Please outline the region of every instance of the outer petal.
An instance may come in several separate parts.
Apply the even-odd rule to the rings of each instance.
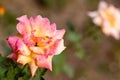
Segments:
[[[54,37],[56,39],[62,39],[65,33],[65,29],[61,29],[63,30],[56,30],[56,33]]]
[[[47,56],[49,57],[44,56],[40,56],[36,58],[37,65],[41,68],[46,68],[52,71],[52,57],[54,56]]]
[[[29,66],[31,71],[32,77],[34,76],[36,71],[38,67],[35,63],[34,61],[33,61],[29,63]]]
[[[17,24],[17,30],[18,30],[20,34],[25,35],[26,35],[30,34],[31,30],[31,25],[26,15],[23,16],[19,18],[16,19],[20,22]]]
[[[100,26],[102,23],[102,21],[100,17],[99,16],[95,18],[94,17],[93,21],[95,24]]]
[[[99,6],[99,10],[102,9],[104,9],[108,7],[108,4],[104,1],[100,1]]]
[[[21,55],[20,53],[18,56],[17,62],[23,65],[25,65],[27,63],[31,62],[32,60],[30,57]]]
[[[18,53],[19,53],[26,56],[30,55],[31,52],[28,48],[24,43],[22,40],[18,40],[16,45],[17,47],[17,49]]]
[[[120,32],[115,29],[109,28],[110,27],[106,28],[103,28],[103,32],[108,36],[110,36],[110,35],[114,37],[114,38],[118,40],[120,38],[119,33]]]
[[[57,55],[61,53],[66,47],[64,45],[64,40],[62,39],[60,39],[56,41],[50,48],[49,50],[48,48],[47,54],[50,55]]]
[[[88,16],[91,16],[89,17],[94,18],[98,16],[98,12],[96,11],[91,11],[93,12],[88,12]]]
[[[114,31],[110,34],[117,40],[119,40],[120,37],[119,32],[115,31]]]
[[[10,36],[7,40],[9,44],[13,49],[13,52],[16,48],[16,43],[20,38],[14,36]]]
[[[92,18],[93,18],[93,22],[98,25],[101,25],[102,21],[100,15],[99,17],[98,12],[94,11],[93,12],[89,12],[88,15],[89,16]]]
[[[55,46],[56,45],[57,45],[56,48],[55,55],[57,55],[61,53],[66,47],[64,45],[64,40],[62,38],[60,41],[56,42]]]
[[[17,54],[16,53],[12,53],[10,54],[6,57],[10,58],[15,61],[17,60]]]
[[[51,25],[50,31],[52,32],[55,32],[56,30],[56,24],[54,23],[52,24]]]

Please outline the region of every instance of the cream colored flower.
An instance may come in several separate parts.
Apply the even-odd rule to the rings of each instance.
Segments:
[[[114,37],[115,39],[119,39],[120,37],[120,13],[119,9],[115,8],[113,5],[109,4],[105,3],[107,2],[101,1],[99,5],[99,7],[97,11],[89,12],[88,14],[92,19],[93,17],[93,21],[96,25],[101,26],[103,32],[108,36],[110,36],[110,35]]]

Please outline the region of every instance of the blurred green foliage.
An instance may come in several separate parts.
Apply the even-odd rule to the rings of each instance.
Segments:
[[[67,5],[68,0],[36,0],[36,1],[38,4],[43,6],[49,8],[56,10],[58,10],[58,11],[65,7],[66,3]]]
[[[75,32],[74,25],[72,23],[68,22],[66,25],[68,30],[67,31],[65,38],[67,40],[71,43],[73,43],[69,46],[75,46],[73,47],[76,48],[76,51],[74,55],[80,59],[83,59],[85,56],[84,50],[81,44],[80,45],[80,41],[82,38],[81,34],[77,32]],[[74,68],[71,67],[71,65],[67,65],[69,64],[65,62],[67,58],[67,53],[66,55],[67,52],[63,53],[62,53],[59,55],[54,57],[53,60],[53,71],[55,75],[57,75],[61,73],[62,71],[66,73],[70,78],[73,78],[74,74]],[[68,49],[70,47],[68,46],[67,46]]]
[[[101,63],[103,64],[99,64],[97,67],[97,69],[99,72],[106,73],[110,72],[109,64],[107,63]]]
[[[85,1],[87,4],[87,8],[93,9],[97,9],[98,5],[98,4],[100,0],[85,0]]]
[[[100,42],[101,41],[103,36],[101,35],[103,35],[101,29],[102,28],[98,26],[93,23],[91,19],[88,19],[88,23],[85,28],[85,32],[86,30],[84,37],[87,38],[91,37],[91,38],[95,40],[93,41]]]
[[[85,56],[84,50],[80,42],[80,41],[82,38],[82,34],[75,31],[75,27],[72,23],[68,22],[67,21],[67,25],[66,23],[68,31],[66,35],[66,39],[71,42],[73,46],[77,49],[75,53],[75,56],[81,59],[83,59]]]
[[[62,70],[65,63],[65,62],[67,55],[64,53],[62,53],[58,55],[53,57],[53,73],[56,75],[58,75]]]
[[[26,64],[24,67],[16,63],[10,59],[9,59],[5,57],[0,56],[0,70],[1,68],[0,73],[0,80],[6,80],[4,79],[9,80],[19,80],[17,79],[23,80],[27,80],[31,79],[31,75],[31,73],[28,65]],[[46,73],[47,70],[46,69],[38,68],[36,72],[36,74],[32,79],[33,80],[44,80],[42,76]]]
[[[17,22],[16,18],[17,16],[13,13],[9,11],[6,11],[4,15],[5,16],[0,17],[0,22],[1,26],[4,26],[2,27],[1,27],[3,31],[5,37],[6,36],[7,36],[11,34],[13,30],[14,32],[15,30],[15,29]]]
[[[66,64],[64,64],[63,69],[63,71],[71,78],[73,78],[74,74],[74,70],[70,65]]]

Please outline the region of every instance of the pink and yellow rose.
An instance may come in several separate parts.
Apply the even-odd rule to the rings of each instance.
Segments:
[[[58,55],[59,54],[65,49],[64,42],[63,38],[65,31],[64,29],[60,30],[56,30],[56,25],[55,23],[51,24],[50,25],[50,21],[46,18],[42,18],[40,15],[33,18],[28,19],[26,15],[25,15],[18,18],[16,19],[20,22],[17,25],[17,29],[20,35],[18,36],[10,36],[7,40],[9,44],[12,48],[13,51],[12,52],[8,57],[19,63],[23,65],[28,64],[30,68],[32,76],[34,76],[36,71],[38,67],[42,68],[46,68],[50,70],[52,70],[52,59],[54,55]]]
[[[93,17],[93,21],[96,25],[101,26],[103,32],[108,36],[110,36],[110,35],[114,37],[115,39],[119,39],[120,37],[120,10],[116,8],[112,5],[110,4],[105,3],[107,2],[101,1],[99,5],[99,7],[97,11],[89,12],[88,14],[92,19]]]

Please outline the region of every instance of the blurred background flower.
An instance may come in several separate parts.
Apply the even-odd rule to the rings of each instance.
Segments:
[[[5,7],[1,5],[0,6],[0,16],[3,16],[5,13]]]
[[[99,26],[100,26],[103,32],[104,33],[108,36],[112,36],[116,39],[118,40],[120,36],[120,25],[119,27],[120,23],[120,10],[115,7],[111,4],[106,3],[105,1],[101,1],[100,3],[99,1],[99,6],[97,11],[89,12],[88,15],[92,18],[94,23]]]

